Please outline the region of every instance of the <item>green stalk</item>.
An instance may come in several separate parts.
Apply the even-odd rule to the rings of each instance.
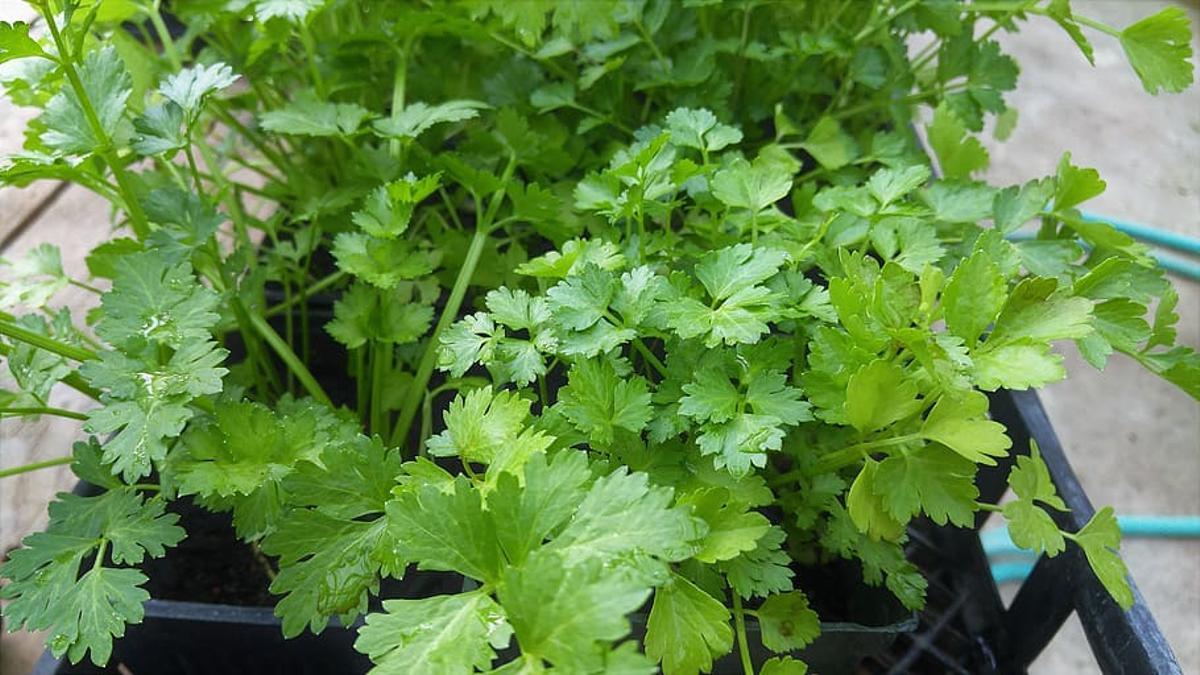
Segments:
[[[390,372],[393,348],[390,343],[374,341],[370,344],[372,369],[371,377],[370,414],[370,427],[371,433],[387,438],[387,415],[383,404],[385,379]]]
[[[356,415],[364,424],[367,420],[367,413],[368,391],[365,365],[366,355],[366,346],[360,346],[352,350],[354,377],[356,385]]]
[[[70,456],[23,465],[2,470],[0,470],[0,478],[8,477],[46,468],[68,464],[72,462],[74,458]]]
[[[313,77],[314,87],[320,99],[325,100],[327,97],[327,90],[316,59],[316,55],[315,42],[306,22],[301,20],[299,28],[299,35],[307,59],[311,77]]]
[[[254,247],[245,222],[245,215],[238,200],[237,192],[222,171],[215,155],[206,143],[191,143],[191,130],[189,126],[187,154],[190,162],[195,163],[191,151],[192,144],[198,147],[221,193],[240,244],[249,248]],[[199,182],[199,169],[193,166],[193,170],[196,174]],[[255,257],[251,256],[250,263],[253,268],[255,261]]]
[[[175,70],[179,70],[183,67],[181,58],[177,48],[161,16],[160,11],[161,2],[157,0],[151,5],[149,16],[150,21],[159,40],[163,46],[164,53],[172,66]]]
[[[100,401],[101,392],[87,383],[77,371],[73,371],[59,380],[70,387],[96,401]]]
[[[96,353],[89,349],[69,344],[24,328],[14,323],[0,319],[0,334],[30,345],[76,361],[85,361],[97,358]]]
[[[398,447],[407,437],[435,365],[440,336],[456,318],[481,256],[489,235],[490,228],[480,227],[475,231],[462,266],[459,271],[449,297],[423,353],[417,371],[403,402],[397,424],[391,437],[391,444]]]
[[[395,69],[393,90],[391,106],[391,116],[394,121],[401,113],[405,107],[407,68],[411,50],[416,35],[409,37],[405,42],[403,47],[397,55],[397,61]],[[400,139],[391,139],[389,143],[390,154],[394,157],[400,159],[402,147]]]
[[[0,408],[0,416],[9,415],[15,416],[38,415],[46,414],[51,415],[84,421],[89,417],[85,414],[61,408],[42,406],[44,407],[14,407]]]
[[[920,439],[920,435],[914,433],[880,440],[864,442],[845,447],[822,456],[804,473],[809,476],[832,472],[853,464],[860,460],[869,451],[899,445]]]
[[[91,131],[100,142],[96,152],[112,171],[117,184],[134,232],[138,239],[144,239],[150,234],[150,227],[129,177],[114,151],[112,141],[103,127],[75,67],[70,53],[55,21],[53,12],[47,3],[40,3],[42,14],[54,43],[60,54],[60,62],[71,87],[75,93]]]
[[[328,396],[312,374],[289,346],[268,323],[261,315],[246,311],[243,305],[241,308],[249,324],[254,330],[275,352],[296,377],[309,395],[321,403],[332,407],[332,403]],[[234,305],[242,305],[240,299],[234,299]]]
[[[750,655],[746,632],[744,612],[739,594],[735,590],[731,593],[733,600],[733,612],[740,658],[744,675],[755,675],[755,670]]]
[[[305,301],[341,280],[346,276],[344,271],[339,270],[305,287],[302,293],[294,294],[282,303],[273,306],[264,311],[264,316],[271,317],[281,314],[297,304]]]

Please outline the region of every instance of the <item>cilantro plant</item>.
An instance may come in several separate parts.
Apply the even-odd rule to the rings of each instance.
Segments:
[[[1192,82],[1190,26],[1175,7],[1118,30],[1075,12],[1066,0],[817,2],[358,2],[327,0],[171,3],[178,31],[157,1],[35,0],[39,21],[0,25],[0,79],[13,102],[42,110],[27,128],[25,149],[0,165],[3,184],[65,179],[110,202],[115,234],[88,255],[88,280],[66,275],[57,248],[44,244],[8,266],[0,292],[0,350],[16,390],[0,392],[0,414],[81,417],[85,434],[70,456],[4,471],[6,475],[66,462],[101,495],[58,496],[46,532],[31,535],[1,568],[8,626],[49,631],[53,653],[102,663],[149,596],[139,564],[185,538],[171,505],[182,498],[231,515],[238,535],[263,555],[287,637],[366,615],[355,646],[383,673],[706,672],[730,653],[746,673],[804,673],[795,653],[818,636],[821,616],[796,571],[840,559],[856,560],[864,584],[885,586],[909,609],[922,607],[926,582],[902,549],[912,520],[969,528],[981,510],[1001,512],[1017,545],[1052,556],[1077,545],[1120,605],[1133,603],[1110,508],[1078,532],[1060,532],[1049,512],[1064,509],[1035,446],[1011,468],[1012,501],[981,504],[974,475],[1013,451],[1004,426],[988,418],[988,391],[1038,387],[1066,376],[1054,343],[1071,339],[1096,368],[1119,352],[1200,398],[1200,357],[1175,341],[1176,295],[1145,247],[1077,210],[1106,187],[1095,171],[1063,158],[1055,175],[999,188],[972,179],[989,161],[977,135],[990,117],[1002,131],[1017,121],[1004,99],[1019,71],[992,36],[1028,21],[1055,21],[1091,61],[1093,39],[1117,39],[1148,93],[1179,92]],[[458,574],[452,593],[375,602],[382,581],[427,571]],[[58,291],[73,284],[98,296],[82,318],[54,305]],[[50,407],[49,393],[61,384],[96,400],[84,414]],[[755,663],[747,623],[776,657]],[[632,635],[628,615],[647,611],[645,635]],[[350,376],[333,391],[328,373]],[[317,347],[322,330],[338,347]]]

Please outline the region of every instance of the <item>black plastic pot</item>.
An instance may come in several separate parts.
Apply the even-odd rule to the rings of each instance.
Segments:
[[[1180,673],[1175,658],[1135,587],[1136,606],[1123,613],[1095,579],[1082,555],[1072,548],[1056,559],[1042,559],[1007,610],[1001,601],[977,533],[990,514],[984,510],[973,529],[940,528],[920,522],[912,527],[909,555],[930,580],[929,605],[918,617],[904,610],[889,592],[863,586],[854,570],[842,576],[848,583],[837,592],[857,596],[851,603],[857,622],[823,622],[821,636],[798,656],[823,675],[859,673],[1024,673],[1072,611],[1078,611],[1100,667],[1107,673]],[[286,641],[271,607],[201,603],[175,598],[148,601],[144,623],[128,626],[124,637],[116,641],[108,669],[62,663],[45,653],[34,674],[151,673],[305,673],[342,675],[367,671],[369,660],[352,649],[355,631],[333,624],[319,635],[308,633]],[[979,473],[981,500],[995,503],[1005,491],[1007,473],[1016,454],[1028,451],[1030,438],[1037,440],[1053,479],[1070,512],[1054,515],[1063,529],[1078,530],[1094,511],[1073,473],[1035,392],[999,392],[992,396],[992,417],[1005,424],[1014,441],[1013,457]],[[322,329],[332,315],[332,297],[310,300],[310,341],[323,358],[313,363],[314,374],[338,402],[351,404],[354,391],[343,360],[329,355],[345,353]],[[384,586],[382,597],[421,597],[460,590],[450,575],[417,575]],[[153,597],[155,580],[188,574],[172,568],[171,556],[148,567]],[[756,662],[767,659],[754,620],[746,625]],[[717,661],[713,673],[742,673],[736,654]],[[645,636],[645,613],[631,616],[634,637]],[[205,514],[205,518],[224,518],[230,552],[239,545],[224,516]],[[219,577],[227,554],[208,551]],[[227,342],[235,362],[243,351],[237,339]],[[272,304],[282,299],[268,290]],[[271,321],[282,331],[282,318]]]
[[[143,623],[128,626],[125,636],[115,641],[108,667],[99,669],[87,661],[73,665],[45,653],[34,669],[34,675],[121,675],[151,673],[198,675],[224,675],[234,673],[349,675],[366,672],[371,666],[367,658],[353,649],[358,624],[348,629],[334,622],[317,636],[307,632],[291,640],[284,640],[280,622],[270,607],[244,606],[175,600],[153,599],[146,603]],[[906,610],[886,591],[861,585],[857,571],[847,568],[835,581],[853,596],[848,604],[856,610],[859,622],[824,622],[819,638],[798,656],[823,675],[849,675],[864,658],[886,651],[899,635],[916,629],[917,617]],[[446,574],[415,573],[398,582],[384,582],[382,597],[423,597],[462,590],[461,578]],[[188,552],[176,552],[147,566],[151,595],[159,594],[155,581],[188,573],[178,566],[187,562]],[[216,520],[227,529],[228,558],[237,559],[244,544],[237,542],[225,516],[208,513],[184,503],[184,519]],[[750,619],[746,628],[756,663],[771,657],[761,646],[758,623]],[[717,661],[713,673],[741,674],[742,670],[736,654]],[[630,617],[634,638],[645,636],[647,615],[641,612]],[[203,555],[215,566],[224,557],[220,551],[203,551]],[[80,483],[75,491],[80,494],[96,494],[95,487]]]
[[[912,526],[908,558],[921,568],[929,582],[929,596],[917,630],[899,637],[892,649],[867,660],[862,673],[958,673],[976,675],[1023,675],[1073,612],[1078,615],[1100,672],[1115,675],[1169,675],[1183,672],[1132,578],[1135,605],[1127,612],[1121,609],[1097,580],[1081,551],[1073,545],[1055,558],[1042,557],[1007,608],[1001,598],[978,533],[991,514],[980,511],[973,529],[937,527],[927,522]],[[1059,527],[1072,532],[1081,529],[1095,511],[1070,465],[1037,394],[1032,391],[998,391],[991,395],[991,417],[1005,425],[1014,443],[1012,454],[993,467],[982,468],[977,479],[981,502],[997,503],[1007,489],[1007,476],[1018,455],[1028,454],[1031,440],[1036,441],[1058,492],[1070,511],[1049,511]]]

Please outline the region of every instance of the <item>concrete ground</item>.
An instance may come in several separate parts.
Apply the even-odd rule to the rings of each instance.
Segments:
[[[994,184],[1009,184],[1052,173],[1063,151],[1070,151],[1076,164],[1096,168],[1109,185],[1104,195],[1085,205],[1088,211],[1200,237],[1200,86],[1179,95],[1147,96],[1114,40],[1093,32],[1096,66],[1091,68],[1063,32],[1052,21],[1035,18],[1017,35],[998,38],[1023,66],[1017,91],[1008,100],[1021,112],[1017,129],[1005,143],[989,142],[993,162],[986,178]],[[1126,358],[1115,356],[1103,372],[1094,371],[1071,347],[1066,348],[1069,380],[1047,387],[1041,395],[1073,465],[1094,504],[1113,506],[1119,514],[1200,514],[1200,409],[1195,401]],[[1126,540],[1122,551],[1132,573],[1186,673],[1200,673],[1200,541],[1139,540]],[[1079,624],[1073,617],[1032,671],[1041,675],[1097,672]],[[1166,1],[1075,1],[1074,11],[1120,28],[1167,5]],[[1200,284],[1172,277],[1180,295],[1179,340],[1194,347],[1200,346]],[[1187,4],[1194,31],[1200,23],[1200,9],[1195,2]],[[1200,54],[1200,39],[1192,49]]]
[[[1097,168],[1109,183],[1108,192],[1087,206],[1094,212],[1200,236],[1200,88],[1155,98],[1144,94],[1114,40],[1094,33],[1097,66],[1092,69],[1055,24],[1035,17],[1018,36],[999,37],[1024,66],[1018,90],[1009,100],[1022,113],[1017,129],[1006,143],[989,142],[993,163],[988,178],[996,184],[1013,183],[1052,173],[1062,151],[1071,150],[1076,163]],[[1122,514],[1200,514],[1200,409],[1194,401],[1117,355],[1102,374],[1093,370],[1066,347],[1070,380],[1046,388],[1042,396],[1078,474],[1096,505],[1112,504]],[[1187,673],[1200,673],[1200,541],[1128,540],[1122,549],[1132,573]],[[76,255],[65,255],[68,268],[80,264],[88,243],[80,235],[103,237],[106,214],[85,193],[72,187],[45,213],[36,233],[15,240],[6,253],[15,255],[41,241],[78,242]],[[44,504],[55,491],[72,483],[66,471],[49,471],[0,484],[0,543],[6,547],[45,525]],[[60,455],[78,430],[53,422],[20,423],[7,420],[0,427],[0,467]],[[1033,669],[1039,675],[1097,672],[1081,630],[1073,618]],[[1149,0],[1075,0],[1075,12],[1121,27],[1167,4]],[[0,673],[25,674],[41,647],[35,636],[17,634],[0,639]],[[1180,340],[1200,347],[1200,285],[1175,278],[1180,294]],[[16,0],[0,0],[0,19],[22,18],[29,8]],[[17,211],[13,195],[0,189],[0,214],[7,218]],[[0,129],[6,129],[12,112],[0,99]],[[1194,26],[1200,23],[1197,3],[1187,5]],[[10,142],[18,139],[0,138],[0,151],[11,151]],[[65,399],[58,404],[71,408],[81,403]]]

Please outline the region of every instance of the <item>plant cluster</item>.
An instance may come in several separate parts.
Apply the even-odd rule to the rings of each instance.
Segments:
[[[27,127],[25,149],[0,165],[3,184],[65,179],[110,200],[117,232],[87,256],[90,280],[69,278],[50,244],[11,264],[0,290],[0,350],[18,390],[0,393],[0,415],[75,414],[48,406],[52,387],[71,386],[96,400],[68,463],[100,496],[58,496],[47,531],[29,536],[2,568],[8,626],[49,631],[52,652],[104,664],[126,623],[142,619],[142,560],[160,555],[187,536],[166,506],[182,497],[231,514],[238,534],[279,568],[271,586],[288,637],[367,614],[356,644],[381,673],[704,672],[733,651],[746,673],[804,673],[795,653],[819,634],[819,623],[796,569],[842,559],[857,561],[865,584],[884,585],[910,609],[922,606],[926,581],[903,553],[912,520],[969,528],[981,510],[1002,512],[1018,545],[1053,556],[1076,544],[1122,607],[1132,603],[1111,508],[1077,532],[1059,531],[1047,509],[1065,509],[1036,450],[1015,460],[1004,505],[980,503],[974,475],[1012,450],[1003,425],[988,419],[988,391],[1037,387],[1066,376],[1053,342],[1072,339],[1097,368],[1118,351],[1200,397],[1200,358],[1175,342],[1176,296],[1146,248],[1106,224],[1082,219],[1077,207],[1105,189],[1097,173],[1064,157],[1055,175],[1004,188],[973,180],[989,160],[977,136],[990,118],[1003,136],[1018,119],[1004,101],[1019,71],[992,36],[1027,21],[1056,21],[1090,61],[1092,35],[1118,39],[1147,92],[1180,91],[1192,82],[1190,31],[1184,11],[1170,8],[1119,31],[1074,12],[1067,0],[739,2],[624,0],[435,3],[267,0],[225,3],[121,1],[37,0],[37,23],[0,24],[0,79],[14,102],[43,110]],[[374,602],[381,578],[446,571],[464,578],[461,593]],[[52,303],[68,284],[96,291],[99,303],[82,321]],[[316,366],[344,363],[348,391],[327,391]],[[776,658],[755,664],[746,635],[751,620]],[[649,607],[645,639],[632,638],[628,614]],[[311,336],[323,329],[345,349],[317,350]],[[321,326],[312,305],[333,296],[333,317]]]

